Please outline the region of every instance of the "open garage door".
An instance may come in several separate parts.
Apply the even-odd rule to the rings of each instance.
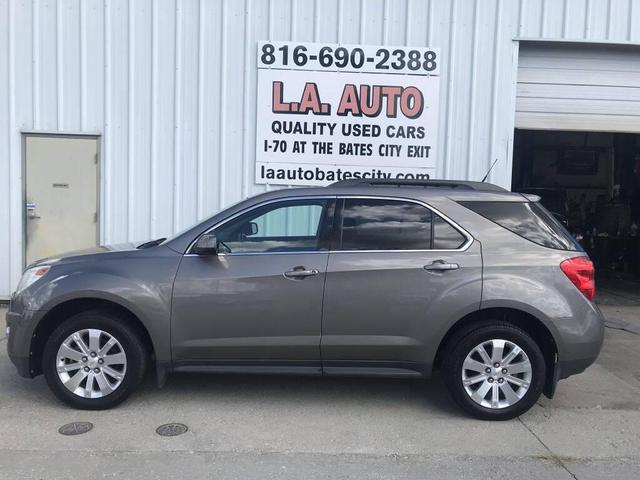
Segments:
[[[522,42],[520,46],[513,159],[512,191],[538,194],[543,204],[559,218],[582,245],[595,263],[601,292],[612,291],[621,298],[627,298],[629,291],[640,291],[640,48],[620,45],[573,44],[558,42]]]
[[[566,130],[640,133],[640,47],[634,46],[580,44],[570,44],[554,42],[522,42],[520,46],[515,124],[518,129]]]

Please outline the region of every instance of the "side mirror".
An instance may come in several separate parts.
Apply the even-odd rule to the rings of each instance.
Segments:
[[[216,255],[218,252],[218,242],[215,233],[205,233],[199,237],[196,243],[193,248],[193,253],[200,255]]]
[[[240,232],[243,237],[251,236],[257,234],[258,232],[258,225],[254,222],[248,222],[242,226],[241,232]]]

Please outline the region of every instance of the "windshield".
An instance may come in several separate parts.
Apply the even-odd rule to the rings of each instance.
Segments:
[[[243,199],[228,206],[211,215],[209,215],[205,218],[198,221],[197,223],[191,224],[166,238],[162,239],[160,244],[165,244],[170,242],[179,237],[201,223],[208,222],[212,218],[225,210],[228,210],[240,204],[247,199]]]

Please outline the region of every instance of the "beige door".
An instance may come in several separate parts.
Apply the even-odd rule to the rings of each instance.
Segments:
[[[26,263],[72,250],[88,248],[97,245],[98,172],[97,157],[97,139],[93,137],[25,136],[26,200]]]

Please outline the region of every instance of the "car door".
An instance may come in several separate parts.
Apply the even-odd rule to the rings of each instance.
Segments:
[[[421,202],[400,199],[347,197],[339,200],[336,221],[338,234],[328,262],[323,315],[321,349],[324,372],[328,374],[355,373],[412,375],[429,369],[439,341],[450,322],[479,307],[481,292],[481,256],[479,244],[459,227]]]
[[[178,271],[174,285],[172,312],[172,353],[175,367],[186,369],[193,365],[232,366],[253,369],[267,369],[292,367],[309,369],[309,373],[320,373],[320,354],[319,350],[323,291],[328,255],[328,241],[335,200],[328,198],[307,198],[278,200],[252,208],[223,222],[213,229],[219,244],[217,255],[185,254]]]

